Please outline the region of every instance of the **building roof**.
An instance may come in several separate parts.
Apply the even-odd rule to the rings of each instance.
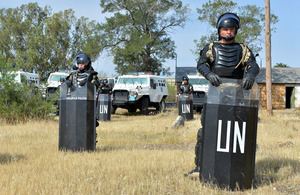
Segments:
[[[272,83],[290,84],[294,84],[299,83],[300,85],[300,68],[272,68]],[[177,67],[176,72],[176,82],[182,82],[182,77],[192,72],[197,72],[196,66],[194,67]],[[256,78],[256,82],[259,83],[266,83],[266,69],[261,67],[260,72]]]
[[[300,68],[272,68],[272,83],[291,84],[300,83]],[[256,78],[256,82],[259,83],[266,83],[266,70],[265,68],[261,68],[260,72]]]
[[[194,67],[177,67],[176,70],[176,74],[175,76],[176,82],[182,82],[182,77],[187,75],[192,72],[197,72],[196,66]]]

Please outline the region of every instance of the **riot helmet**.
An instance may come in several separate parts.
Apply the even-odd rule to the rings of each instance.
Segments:
[[[76,63],[77,67],[78,67],[78,64],[84,64],[84,67],[83,68],[77,68],[82,72],[87,70],[91,68],[91,60],[87,54],[81,53],[82,54],[78,54],[75,58]]]
[[[103,79],[103,83],[105,86],[108,82],[108,80],[107,79]]]
[[[183,82],[184,80],[189,81],[189,78],[187,76],[183,76],[182,78]]]
[[[217,26],[216,26],[218,30],[219,40],[223,39],[222,38],[226,40],[231,40],[235,39],[236,33],[237,35],[238,30],[240,27],[240,20],[238,16],[236,14],[232,13],[224,13],[219,17],[217,22]],[[236,29],[234,36],[226,37],[221,37],[220,32],[220,28],[224,27],[222,28],[231,27]]]

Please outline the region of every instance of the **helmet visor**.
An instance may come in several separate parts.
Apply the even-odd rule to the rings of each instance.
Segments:
[[[236,27],[236,26],[229,26],[232,25],[237,25],[237,27],[238,29],[240,26],[239,21],[240,21],[238,17],[234,14],[228,13],[229,14],[225,14],[219,18],[217,25],[217,28],[224,27],[220,24],[223,22],[223,25],[227,22],[224,23],[223,21],[230,19],[232,19],[236,20],[236,24],[235,22],[227,24],[229,25],[227,26],[223,26],[225,27]]]

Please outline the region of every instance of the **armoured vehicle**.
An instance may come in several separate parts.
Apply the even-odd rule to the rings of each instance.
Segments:
[[[193,107],[197,112],[201,112],[202,109],[205,102],[206,102],[206,98],[208,90],[209,84],[207,80],[201,75],[198,73],[189,73],[191,74],[187,75],[189,79],[189,83],[193,85],[194,92],[193,93]]]
[[[168,91],[167,84],[165,78],[158,76],[152,75],[149,73],[129,73],[129,74],[118,77],[118,80],[114,87],[112,92],[113,96],[112,109],[112,113],[115,113],[115,111],[118,107],[127,109],[130,112],[136,112],[138,108],[143,114],[148,114],[149,110],[147,109],[150,107],[155,107],[157,111],[165,111],[165,99],[168,95]]]
[[[11,78],[14,78],[14,81],[17,83],[22,84],[26,83],[24,84],[34,84],[37,89],[39,86],[39,78],[38,74],[34,73],[25,72],[21,70],[17,71],[15,71],[7,73],[9,74]],[[1,78],[1,74],[0,76]]]
[[[60,70],[57,72],[50,73],[50,74],[47,80],[47,87],[45,91],[45,98],[52,95],[52,94],[56,92],[59,86],[61,85],[60,80],[62,78],[66,79],[65,78],[70,74],[70,71],[66,70]]]

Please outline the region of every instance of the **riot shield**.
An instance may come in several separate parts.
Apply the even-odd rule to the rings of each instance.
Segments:
[[[97,118],[101,121],[110,121],[111,119],[112,103],[111,99],[111,95],[107,94],[99,94],[97,106]]]
[[[59,149],[61,150],[65,149],[74,151],[95,150],[96,124],[96,92],[94,84],[88,82],[83,86],[81,86],[76,83],[69,88],[65,82],[61,87],[60,91],[59,130]]]
[[[254,178],[255,158],[256,146],[257,128],[259,97],[260,95],[258,86],[255,82],[251,90],[244,90],[241,86],[241,80],[229,79],[222,79],[223,84],[218,87],[210,86],[208,92],[207,101],[204,105],[203,115],[203,134],[202,149],[200,169],[200,181],[210,181],[218,183],[221,187],[228,187],[232,189],[238,186],[245,189],[251,188]]]
[[[183,95],[178,95],[178,109],[179,115],[180,115],[187,120],[192,120],[193,118],[193,101],[192,96],[193,95],[189,96],[186,94],[181,94]]]

